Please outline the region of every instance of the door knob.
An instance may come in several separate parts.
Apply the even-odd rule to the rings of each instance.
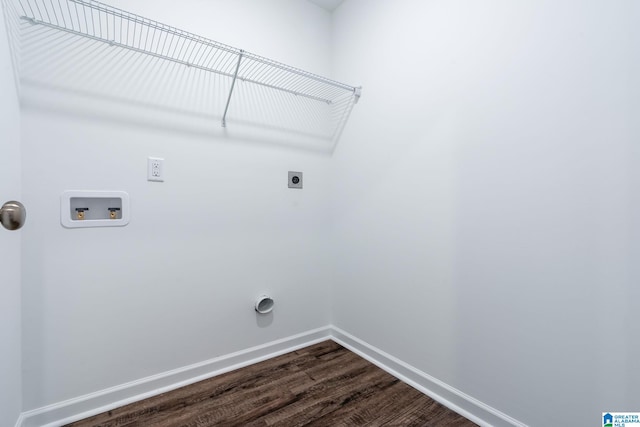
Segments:
[[[15,201],[7,201],[0,209],[0,222],[6,229],[11,230],[18,230],[24,225],[26,217],[26,210],[23,204],[19,202]]]

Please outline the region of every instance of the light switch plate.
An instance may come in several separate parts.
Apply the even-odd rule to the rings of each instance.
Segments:
[[[301,172],[289,171],[288,174],[288,188],[292,188],[301,189],[303,188],[303,173]]]

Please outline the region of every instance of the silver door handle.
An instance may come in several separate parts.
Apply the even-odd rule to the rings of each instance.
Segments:
[[[17,230],[21,228],[24,224],[26,219],[26,210],[23,204],[19,202],[15,201],[7,201],[0,209],[0,222],[6,229],[11,230]]]

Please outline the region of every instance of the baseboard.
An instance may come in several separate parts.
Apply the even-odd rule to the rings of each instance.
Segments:
[[[22,413],[14,427],[57,427],[119,407],[262,361],[329,339],[333,340],[388,372],[392,375],[481,426],[486,427],[527,427],[526,425],[462,392],[383,351],[334,326],[326,326],[220,357],[117,386],[44,407]]]
[[[526,425],[431,376],[377,348],[332,325],[331,332],[333,340],[386,371],[390,374],[479,425],[485,427],[527,427]]]
[[[320,342],[330,338],[331,329],[327,326],[302,333],[220,357],[163,373],[44,407],[22,413],[15,427],[56,427],[98,414],[115,408],[169,391],[230,371],[259,362]]]

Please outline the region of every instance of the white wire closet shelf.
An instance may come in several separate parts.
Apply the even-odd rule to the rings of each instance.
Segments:
[[[361,89],[272,60],[132,13],[92,0],[15,0],[19,6],[17,10],[22,20],[38,26],[43,26],[157,58],[212,73],[227,80],[222,89],[225,99],[220,112],[222,127],[226,126],[232,98],[239,81],[245,88],[251,86],[260,91],[274,93],[279,102],[304,111],[291,112],[292,115],[311,114],[323,118],[324,137],[335,142],[339,138],[354,105],[360,97]],[[305,104],[301,109],[299,100],[303,100]],[[240,101],[246,101],[246,96],[242,95]],[[312,103],[314,107],[306,107],[307,103]]]

